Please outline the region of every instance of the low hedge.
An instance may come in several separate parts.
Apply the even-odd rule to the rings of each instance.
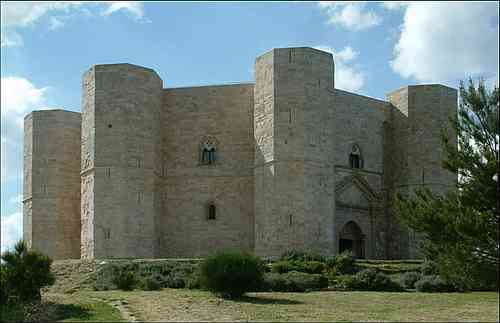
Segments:
[[[418,292],[451,292],[458,291],[456,287],[451,284],[444,281],[443,279],[436,275],[428,275],[423,277],[415,283],[415,287]]]
[[[327,264],[317,261],[279,261],[272,264],[271,267],[271,273],[277,273],[281,274],[293,271],[302,272],[312,274],[320,274],[328,269]]]
[[[404,288],[410,289],[414,289],[415,287],[415,283],[421,279],[422,278],[422,274],[418,272],[407,272],[403,274],[402,274],[400,279],[402,284]]]
[[[263,291],[286,292],[302,292],[322,289],[328,287],[328,279],[322,275],[318,274],[311,274],[294,271],[282,274],[274,273],[264,274],[264,281],[262,289]]]
[[[158,288],[182,288],[186,287],[191,277],[198,267],[198,261],[194,260],[107,260],[99,263],[96,272],[95,290],[109,290],[127,288],[156,289],[155,284],[159,285]],[[125,286],[117,286],[126,278],[125,275],[129,272],[133,274],[135,282],[128,282],[133,287]]]
[[[349,275],[343,276],[339,283],[339,288],[346,290],[373,291],[388,291],[392,292],[399,291],[404,291],[403,287],[397,282],[390,279],[390,277],[384,274],[373,269],[365,269],[353,275]]]

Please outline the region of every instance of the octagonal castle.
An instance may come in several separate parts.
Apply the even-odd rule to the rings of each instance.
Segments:
[[[391,198],[395,192],[410,192],[424,186],[442,194],[456,184],[456,176],[440,167],[444,154],[440,140],[441,128],[450,132],[448,120],[457,112],[457,90],[438,84],[408,86],[389,93],[384,101],[336,89],[334,85],[334,62],[331,54],[308,47],[274,49],[257,58],[255,65],[255,83],[176,88],[163,88],[163,82],[154,70],[129,64],[95,65],[83,75],[82,113],[59,110],[34,111],[25,117],[23,226],[24,236],[30,246],[58,259],[200,257],[221,249],[247,250],[266,257],[277,256],[288,250],[309,250],[331,255],[350,248],[358,258],[418,258],[418,237],[396,224]]]

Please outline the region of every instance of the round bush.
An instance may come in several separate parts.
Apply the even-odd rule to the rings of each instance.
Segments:
[[[352,252],[348,251],[343,252],[343,253],[336,255],[330,263],[332,265],[335,272],[340,275],[348,274],[352,274],[356,272],[355,260],[353,256]]]
[[[373,269],[365,269],[352,276],[345,276],[341,282],[341,286],[345,289],[351,290],[372,291],[402,291],[403,289],[399,283],[392,280],[386,275]]]
[[[453,285],[447,283],[442,280],[439,276],[435,275],[429,275],[427,276],[423,276],[420,280],[415,283],[415,287],[418,292],[452,292],[456,290]]]
[[[246,253],[232,252],[220,252],[205,259],[200,266],[200,285],[208,290],[220,295],[233,298],[242,296],[246,292],[258,290],[261,287],[263,278],[263,266],[260,258]]]
[[[434,275],[438,275],[438,267],[435,261],[426,260],[420,267],[420,272],[421,270],[422,275],[427,276]]]
[[[418,272],[405,272],[401,277],[401,282],[404,288],[410,289],[414,289],[415,287],[415,283],[422,278],[422,274]]]

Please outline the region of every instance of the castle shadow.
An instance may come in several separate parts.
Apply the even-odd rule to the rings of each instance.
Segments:
[[[71,304],[63,304],[51,302],[47,302],[49,303],[44,303],[41,309],[41,316],[40,321],[65,320],[71,320],[69,321],[78,320],[89,320],[92,316],[89,309],[86,308],[79,305]]]

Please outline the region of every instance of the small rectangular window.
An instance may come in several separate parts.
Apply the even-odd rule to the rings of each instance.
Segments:
[[[214,204],[210,204],[208,208],[208,220],[215,220],[216,218],[216,208]]]

